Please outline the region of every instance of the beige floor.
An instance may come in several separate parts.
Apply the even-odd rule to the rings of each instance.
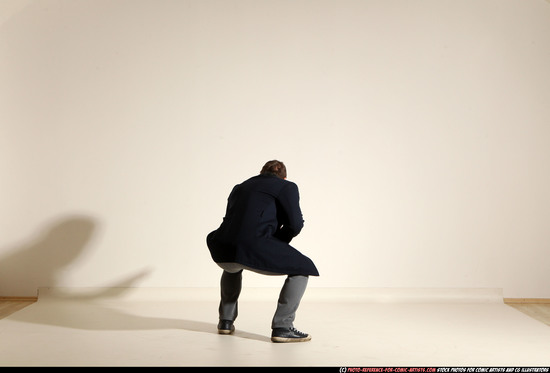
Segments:
[[[508,303],[508,305],[529,316],[536,320],[546,324],[546,325],[550,326],[550,303],[521,303],[517,304],[513,303]]]
[[[30,305],[36,302],[33,300],[18,300],[0,299],[0,319],[4,318]]]
[[[443,301],[428,297],[421,300],[367,297],[308,291],[301,306],[295,326],[314,335],[311,342],[295,344],[274,344],[269,341],[269,321],[274,308],[272,297],[276,296],[276,289],[262,290],[261,296],[243,289],[239,318],[236,322],[237,332],[231,336],[218,335],[216,331],[217,301],[214,290],[198,290],[193,293],[160,295],[153,293],[132,297],[90,296],[83,294],[46,293],[38,301],[12,313],[0,320],[0,365],[5,366],[339,366],[550,366],[550,330],[547,317],[548,305],[506,305],[502,300],[452,297]]]

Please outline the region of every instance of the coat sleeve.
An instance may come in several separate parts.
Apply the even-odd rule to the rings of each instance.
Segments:
[[[300,233],[304,225],[304,221],[299,202],[299,191],[297,185],[291,182],[287,182],[287,184],[281,191],[281,192],[277,198],[277,206],[278,210],[277,215],[281,217],[280,222],[282,225],[275,234],[276,237],[288,243],[296,236]]]

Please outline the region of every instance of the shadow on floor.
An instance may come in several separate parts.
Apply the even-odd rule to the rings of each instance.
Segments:
[[[128,302],[121,307],[114,307],[112,301],[123,297],[125,292],[132,288],[153,270],[146,267],[109,284],[98,291],[76,294],[64,294],[58,289],[56,299],[41,300],[7,317],[11,320],[27,323],[47,325],[84,330],[144,330],[179,329],[194,332],[218,334],[216,324],[197,321],[185,317],[186,309],[181,310],[182,319],[144,316],[136,315],[141,310],[132,308]],[[34,237],[17,247],[7,250],[8,254],[0,257],[0,294],[21,291],[26,288],[35,289],[42,287],[58,288],[60,283],[59,279],[74,262],[80,258],[87,249],[96,232],[98,223],[94,218],[84,215],[72,214],[60,218],[50,224]],[[265,342],[270,341],[269,337],[238,330],[233,336]],[[161,314],[167,310],[158,309],[152,314]],[[32,312],[32,308],[40,306],[40,312]],[[6,284],[17,285],[22,287],[8,288]],[[178,308],[183,305],[174,303]]]
[[[9,316],[10,320],[26,323],[46,325],[82,330],[115,331],[178,329],[193,332],[217,334],[217,324],[183,318],[155,317],[138,315],[116,307],[107,306],[88,300],[63,300],[59,301],[45,300],[28,306],[24,309]],[[222,336],[227,338],[234,337],[255,340],[263,342],[271,342],[269,336],[252,333],[237,329],[232,336]],[[41,307],[41,313],[33,312],[32,307]],[[128,302],[123,308],[132,307],[132,303]]]

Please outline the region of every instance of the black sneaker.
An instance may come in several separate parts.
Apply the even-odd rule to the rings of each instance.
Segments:
[[[235,328],[233,324],[233,321],[229,320],[220,320],[217,327],[218,329],[218,333],[221,334],[232,334],[235,330]]]
[[[274,328],[272,331],[271,341],[280,343],[295,342],[303,342],[311,340],[311,335],[299,331],[294,328]]]

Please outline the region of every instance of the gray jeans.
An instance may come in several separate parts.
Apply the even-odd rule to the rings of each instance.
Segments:
[[[222,274],[220,283],[221,293],[221,299],[219,307],[219,316],[220,320],[235,320],[238,314],[238,300],[242,286],[242,273],[244,269],[267,275],[286,275],[284,274],[256,270],[236,263],[217,263],[224,270]],[[292,327],[299,304],[306,289],[308,280],[308,276],[296,275],[288,275],[281,290],[278,301],[276,310],[272,322],[272,328],[288,328]]]

